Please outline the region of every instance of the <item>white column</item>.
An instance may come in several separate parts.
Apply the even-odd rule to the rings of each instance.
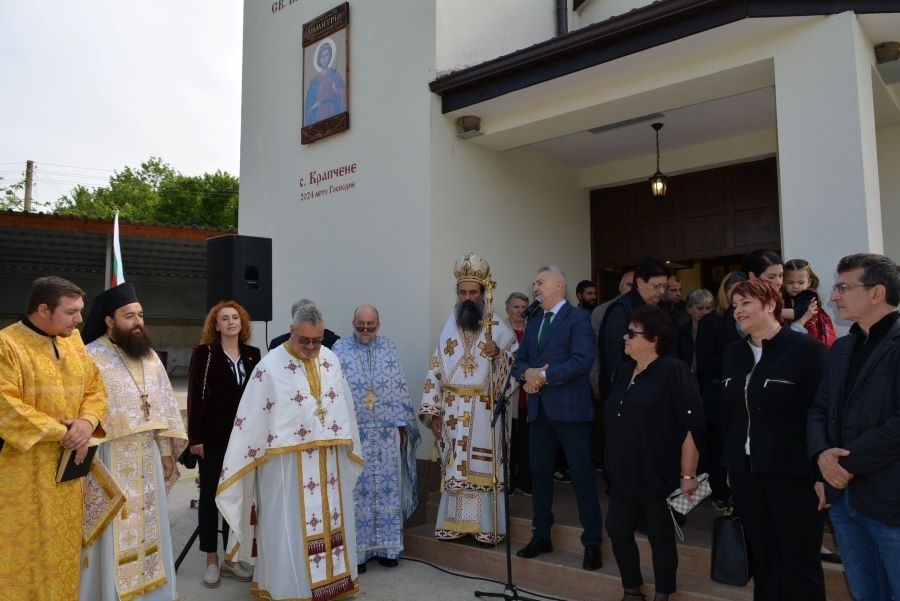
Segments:
[[[808,260],[821,278],[820,293],[827,299],[837,262],[843,256],[858,252],[883,252],[883,242],[872,85],[873,49],[853,13],[848,12],[815,21],[797,31],[775,55],[775,70],[782,239],[784,259],[801,258]]]

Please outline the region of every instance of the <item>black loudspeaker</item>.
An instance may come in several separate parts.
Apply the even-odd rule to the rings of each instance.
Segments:
[[[253,321],[272,321],[272,239],[240,235],[227,235],[207,239],[207,305],[211,307],[221,300],[233,299],[245,308]]]

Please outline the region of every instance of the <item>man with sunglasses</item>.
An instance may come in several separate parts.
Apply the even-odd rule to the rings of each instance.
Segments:
[[[338,340],[333,349],[339,359],[353,396],[365,467],[354,489],[354,501],[356,512],[356,540],[358,571],[364,573],[368,559],[376,558],[383,567],[396,567],[403,550],[403,524],[417,507],[416,449],[421,439],[406,380],[395,342],[389,338],[379,335],[380,321],[378,310],[373,305],[361,305],[354,311],[352,323],[354,335]]]
[[[334,345],[340,338],[336,333],[325,327],[323,337],[323,346],[329,349],[333,349]],[[287,341],[290,336],[289,332],[273,338],[270,342],[268,348],[270,351]],[[293,303],[291,310],[291,317],[293,318],[299,308],[304,305],[309,304],[316,304],[311,300],[306,298],[302,298]]]
[[[808,452],[821,474],[825,493],[819,492],[821,509],[828,507],[852,596],[860,601],[900,599],[900,482],[900,316],[896,310],[900,302],[900,266],[884,255],[862,253],[848,256],[840,260],[831,296],[840,318],[854,322],[849,334],[837,340],[830,350],[817,396],[807,416]]]
[[[215,503],[236,535],[229,538],[228,558],[257,561],[253,584],[253,595],[267,599],[331,599],[351,595],[358,591],[355,519],[352,490],[362,470],[363,462],[352,394],[344,376],[339,359],[323,345],[324,325],[322,312],[313,303],[298,307],[292,322],[289,342],[270,351],[256,366],[242,395],[226,453]]]

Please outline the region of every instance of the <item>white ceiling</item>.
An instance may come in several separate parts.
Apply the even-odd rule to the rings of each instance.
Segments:
[[[655,135],[650,123],[658,121],[665,125],[660,131],[660,151],[664,167],[665,151],[776,128],[775,93],[773,86],[748,92],[662,112],[663,117],[640,123],[628,124],[596,134],[584,131],[532,144],[530,148],[537,150],[562,162],[577,167],[583,167],[655,154]]]

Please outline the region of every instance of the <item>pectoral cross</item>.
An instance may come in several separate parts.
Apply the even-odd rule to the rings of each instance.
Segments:
[[[363,399],[363,401],[370,411],[372,410],[377,401],[377,398],[372,388],[369,388],[366,394]]]
[[[317,409],[313,412],[316,417],[318,417],[324,427],[325,421],[326,416],[327,418],[328,413],[327,409],[322,406],[321,402],[317,402]]]
[[[141,404],[141,409],[143,410],[145,419],[149,419],[150,415],[150,411],[151,407],[148,401],[148,394],[140,394]]]

